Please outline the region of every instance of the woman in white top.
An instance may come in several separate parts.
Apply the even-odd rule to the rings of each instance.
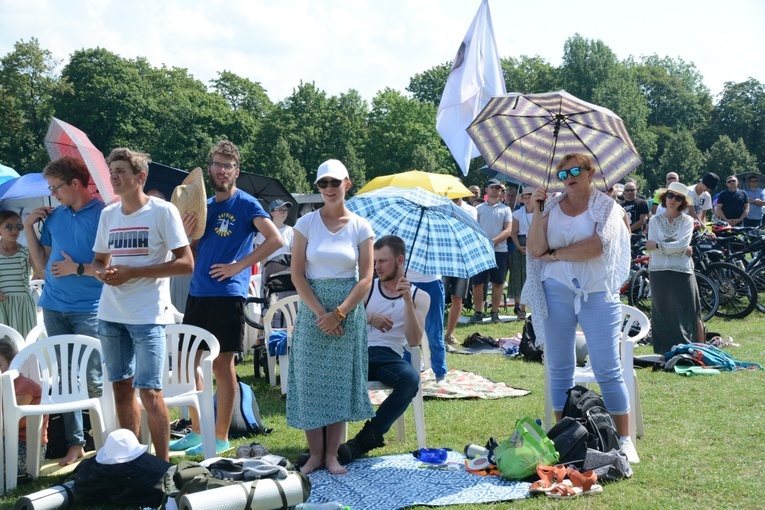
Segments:
[[[526,277],[526,252],[527,236],[533,215],[533,205],[531,201],[531,195],[535,188],[529,186],[525,186],[520,197],[520,201],[523,206],[513,212],[513,219],[510,238],[515,247],[510,257],[510,276],[508,293],[515,301],[514,313],[518,319],[526,319],[525,305],[521,303],[520,297]]]
[[[649,265],[652,299],[651,312],[652,339],[654,352],[662,355],[671,350],[672,346],[681,343],[704,342],[704,331],[701,315],[699,293],[695,278],[690,246],[692,236],[694,220],[682,211],[691,204],[687,186],[678,182],[672,182],[664,193],[660,195],[661,213],[651,219],[645,248],[651,252]]]
[[[318,168],[316,183],[324,201],[324,207],[300,218],[295,226],[292,254],[292,280],[301,299],[289,356],[287,404],[287,424],[305,431],[311,456],[300,470],[306,474],[325,467],[334,475],[347,472],[338,461],[338,451],[346,422],[365,420],[375,415],[367,393],[368,354],[366,316],[362,301],[369,291],[373,277],[373,251],[374,233],[368,221],[348,211],[345,205],[345,194],[352,185],[345,167],[339,160],[328,160]]]
[[[557,165],[557,178],[565,185],[565,192],[551,199],[541,212],[539,202],[546,200],[546,190],[538,187],[531,195],[534,212],[527,239],[527,275],[522,300],[531,307],[536,319],[534,323],[537,340],[544,342],[545,361],[549,375],[552,405],[557,420],[561,418],[568,391],[573,385],[576,360],[575,341],[577,325],[581,326],[586,338],[590,360],[605,403],[616,424],[620,447],[632,464],[640,461],[630,437],[629,424],[630,405],[620,363],[619,340],[622,320],[619,291],[629,272],[629,233],[623,220],[622,210],[615,201],[593,187],[594,166],[587,155],[573,153],[565,155]]]

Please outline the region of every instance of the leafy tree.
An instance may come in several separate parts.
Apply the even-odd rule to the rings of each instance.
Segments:
[[[705,171],[705,163],[703,154],[697,147],[694,139],[692,135],[688,130],[681,129],[673,133],[667,145],[666,149],[659,159],[660,168],[660,172],[665,175],[670,172],[676,172],[680,175],[682,182],[689,184],[696,183]],[[664,182],[662,177],[662,186]]]
[[[511,58],[500,59],[508,92],[533,93],[542,93],[562,89],[560,71],[538,56],[530,57],[523,55],[519,59]]]
[[[704,154],[704,158],[707,172],[714,172],[722,178],[729,175],[743,173],[754,172],[758,172],[757,163],[757,158],[750,154],[741,138],[734,142],[726,135],[722,135]]]
[[[43,143],[51,117],[54,111],[51,99],[53,95],[63,90],[60,80],[54,71],[60,62],[54,59],[51,51],[41,49],[37,38],[32,38],[28,41],[20,40],[14,44],[14,49],[0,60],[0,141],[0,162],[15,168],[20,173],[41,171],[49,159]]]
[[[300,164],[290,153],[290,148],[288,143],[284,137],[279,137],[275,147],[271,154],[271,158],[269,163],[270,175],[276,178],[292,193],[311,193],[311,188],[308,183],[306,170]]]
[[[619,62],[612,50],[600,40],[588,40],[577,34],[565,41],[563,61],[561,68],[562,83],[567,91],[580,99],[590,102],[594,102],[594,93],[597,88],[610,80]]]
[[[438,108],[447,81],[453,64],[453,61],[448,61],[416,75],[412,77],[406,90],[412,94],[413,98],[420,101],[433,103]]]
[[[359,190],[367,183],[366,174],[366,168],[365,161],[358,154],[357,150],[352,145],[348,144],[345,149],[343,161],[349,173],[349,176],[353,184],[353,189]]]

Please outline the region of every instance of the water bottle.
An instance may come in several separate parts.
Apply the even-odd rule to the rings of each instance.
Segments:
[[[423,462],[434,464],[442,464],[446,462],[447,456],[447,450],[445,449],[421,448],[420,450],[413,452],[414,456]]]
[[[323,503],[301,503],[296,506],[294,510],[351,510],[351,507],[345,506],[341,503],[334,501],[333,502]]]
[[[472,459],[478,457],[485,457],[489,455],[491,451],[486,448],[479,445],[474,444],[470,444],[465,446],[465,455],[468,459]]]

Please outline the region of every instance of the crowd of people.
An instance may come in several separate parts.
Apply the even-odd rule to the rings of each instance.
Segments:
[[[243,350],[245,304],[252,266],[290,254],[292,281],[301,300],[288,361],[287,425],[304,430],[309,451],[301,466],[304,473],[326,468],[335,475],[346,472],[344,464],[384,444],[383,437],[417,392],[420,371],[406,360],[405,348],[417,348],[424,335],[429,343],[433,370],[439,382],[446,376],[446,345],[459,343],[454,332],[466,300],[472,293],[472,324],[500,321],[499,310],[504,294],[513,299],[518,320],[534,312],[537,341],[545,346],[553,409],[558,420],[574,377],[576,332],[580,327],[586,336],[589,356],[605,403],[617,426],[620,448],[632,464],[640,461],[629,431],[630,406],[619,357],[621,321],[620,289],[629,275],[631,238],[645,236],[653,285],[652,335],[655,352],[663,353],[679,342],[703,341],[703,327],[689,244],[695,223],[705,225],[708,210],[731,225],[761,225],[765,195],[756,175],[747,178],[748,190],[739,190],[736,175],[726,178],[727,189],[711,198],[720,178],[711,172],[689,187],[673,171],[666,175],[666,185],[646,201],[635,179],[627,179],[620,193],[598,191],[593,183],[594,163],[586,154],[564,154],[553,174],[566,190],[553,196],[542,187],[511,187],[490,178],[483,189],[471,185],[473,196],[453,201],[475,219],[493,244],[495,267],[467,278],[404,272],[407,247],[398,236],[376,237],[369,222],[347,210],[346,197],[353,185],[344,163],[330,158],[319,166],[314,181],[324,206],[299,218],[293,227],[286,223],[291,203],[274,199],[266,212],[256,198],[236,188],[242,158],[236,145],[223,139],[209,150],[206,178],[214,193],[200,210],[183,212],[169,202],[144,190],[150,155],[124,148],[114,149],[107,159],[111,184],[120,201],[107,206],[89,193],[89,172],[81,160],[64,156],[51,162],[42,173],[61,206],[36,208],[24,220],[14,211],[0,211],[0,321],[26,335],[38,321],[29,286],[31,273],[45,276],[39,304],[48,336],[75,333],[100,338],[107,374],[101,374],[101,360],[94,356],[84,377],[90,396],[101,396],[104,376],[113,387],[119,425],[138,436],[141,419],[136,393],[147,413],[155,455],[167,460],[170,451],[203,453],[198,414],[191,409],[191,431],[180,440],[169,442],[169,415],[162,392],[166,324],[174,322],[173,310],[183,308],[183,322],[211,331],[221,346],[213,365],[217,396],[215,452],[230,449],[228,434],[236,392],[235,354]],[[83,456],[84,437],[81,413],[68,413],[64,418],[68,451],[60,464],[71,464]],[[377,410],[370,405],[366,381],[378,380],[394,389]],[[16,393],[28,403],[39,401],[39,386],[19,377]],[[0,339],[0,370],[5,370],[17,352],[9,338]],[[169,279],[185,279],[182,306],[173,307]],[[366,421],[356,437],[343,444],[346,422]],[[447,295],[452,306],[444,319]],[[489,313],[483,317],[490,288]],[[26,230],[26,246],[17,240]]]

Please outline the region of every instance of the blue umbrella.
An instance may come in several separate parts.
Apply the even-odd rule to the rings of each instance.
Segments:
[[[32,198],[51,195],[48,187],[48,183],[41,173],[29,173],[0,184],[0,200],[6,200],[24,198]]]
[[[496,266],[493,246],[487,235],[473,218],[449,199],[418,188],[385,187],[355,196],[346,202],[348,209],[369,221],[377,236],[396,235],[402,238],[407,246],[408,256],[407,267],[423,274],[452,276],[466,278]]]
[[[19,174],[13,169],[7,166],[0,164],[0,184],[12,179],[19,177]]]

